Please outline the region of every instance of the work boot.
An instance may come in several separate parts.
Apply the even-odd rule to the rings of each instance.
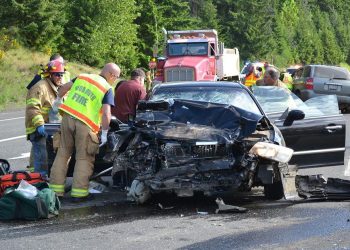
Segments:
[[[83,197],[71,197],[71,202],[77,203],[80,202],[84,202],[89,201],[94,199],[94,198],[93,194],[90,194],[90,192],[87,196]]]

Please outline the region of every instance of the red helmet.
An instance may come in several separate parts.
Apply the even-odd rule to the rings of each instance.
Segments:
[[[50,61],[47,65],[47,71],[50,73],[63,73],[65,72],[64,65],[60,60],[52,60],[54,61]]]

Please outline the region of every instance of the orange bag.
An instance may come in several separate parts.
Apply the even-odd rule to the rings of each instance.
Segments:
[[[41,182],[45,182],[42,177],[40,173],[31,173],[24,171],[14,171],[13,173],[7,174],[0,176],[0,198],[8,187],[15,187],[19,184],[21,180],[25,180],[26,181],[30,184],[40,183]]]

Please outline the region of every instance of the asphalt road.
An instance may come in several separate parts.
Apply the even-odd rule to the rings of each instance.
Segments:
[[[164,197],[149,204],[141,206],[125,201],[125,194],[117,191],[105,194],[99,197],[91,204],[72,205],[69,201],[63,201],[63,207],[59,216],[51,219],[30,222],[22,221],[0,222],[0,249],[136,249],[350,249],[350,203],[346,201],[314,201],[304,200],[291,202],[283,200],[271,202],[264,199],[261,189],[256,189],[252,192],[240,197],[223,197],[226,203],[247,208],[249,212],[236,214],[215,214],[217,207],[213,199],[200,197],[183,199],[178,199],[171,197]],[[0,113],[0,137],[1,157],[9,160],[13,169],[24,169],[27,164],[30,147],[30,143],[26,141],[24,134],[24,124],[23,111]],[[342,166],[336,166],[301,170],[299,174],[317,174],[321,173],[328,177],[348,178],[348,161],[346,156],[346,164]],[[347,134],[347,146],[349,147],[350,134]],[[346,115],[348,125],[350,121],[350,115]],[[161,209],[157,203],[162,204],[166,209]],[[109,202],[105,202],[105,197],[111,198]]]
[[[11,167],[15,170],[24,169],[28,165],[29,159],[29,155],[31,144],[30,142],[26,140],[25,132],[24,119],[24,110],[19,111],[4,112],[0,113],[0,158],[6,159],[10,161]]]

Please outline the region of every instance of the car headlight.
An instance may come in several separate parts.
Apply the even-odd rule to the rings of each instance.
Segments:
[[[292,156],[294,151],[291,149],[286,147],[264,142],[258,142],[251,148],[249,152],[258,156],[276,161],[284,163],[288,163]]]

